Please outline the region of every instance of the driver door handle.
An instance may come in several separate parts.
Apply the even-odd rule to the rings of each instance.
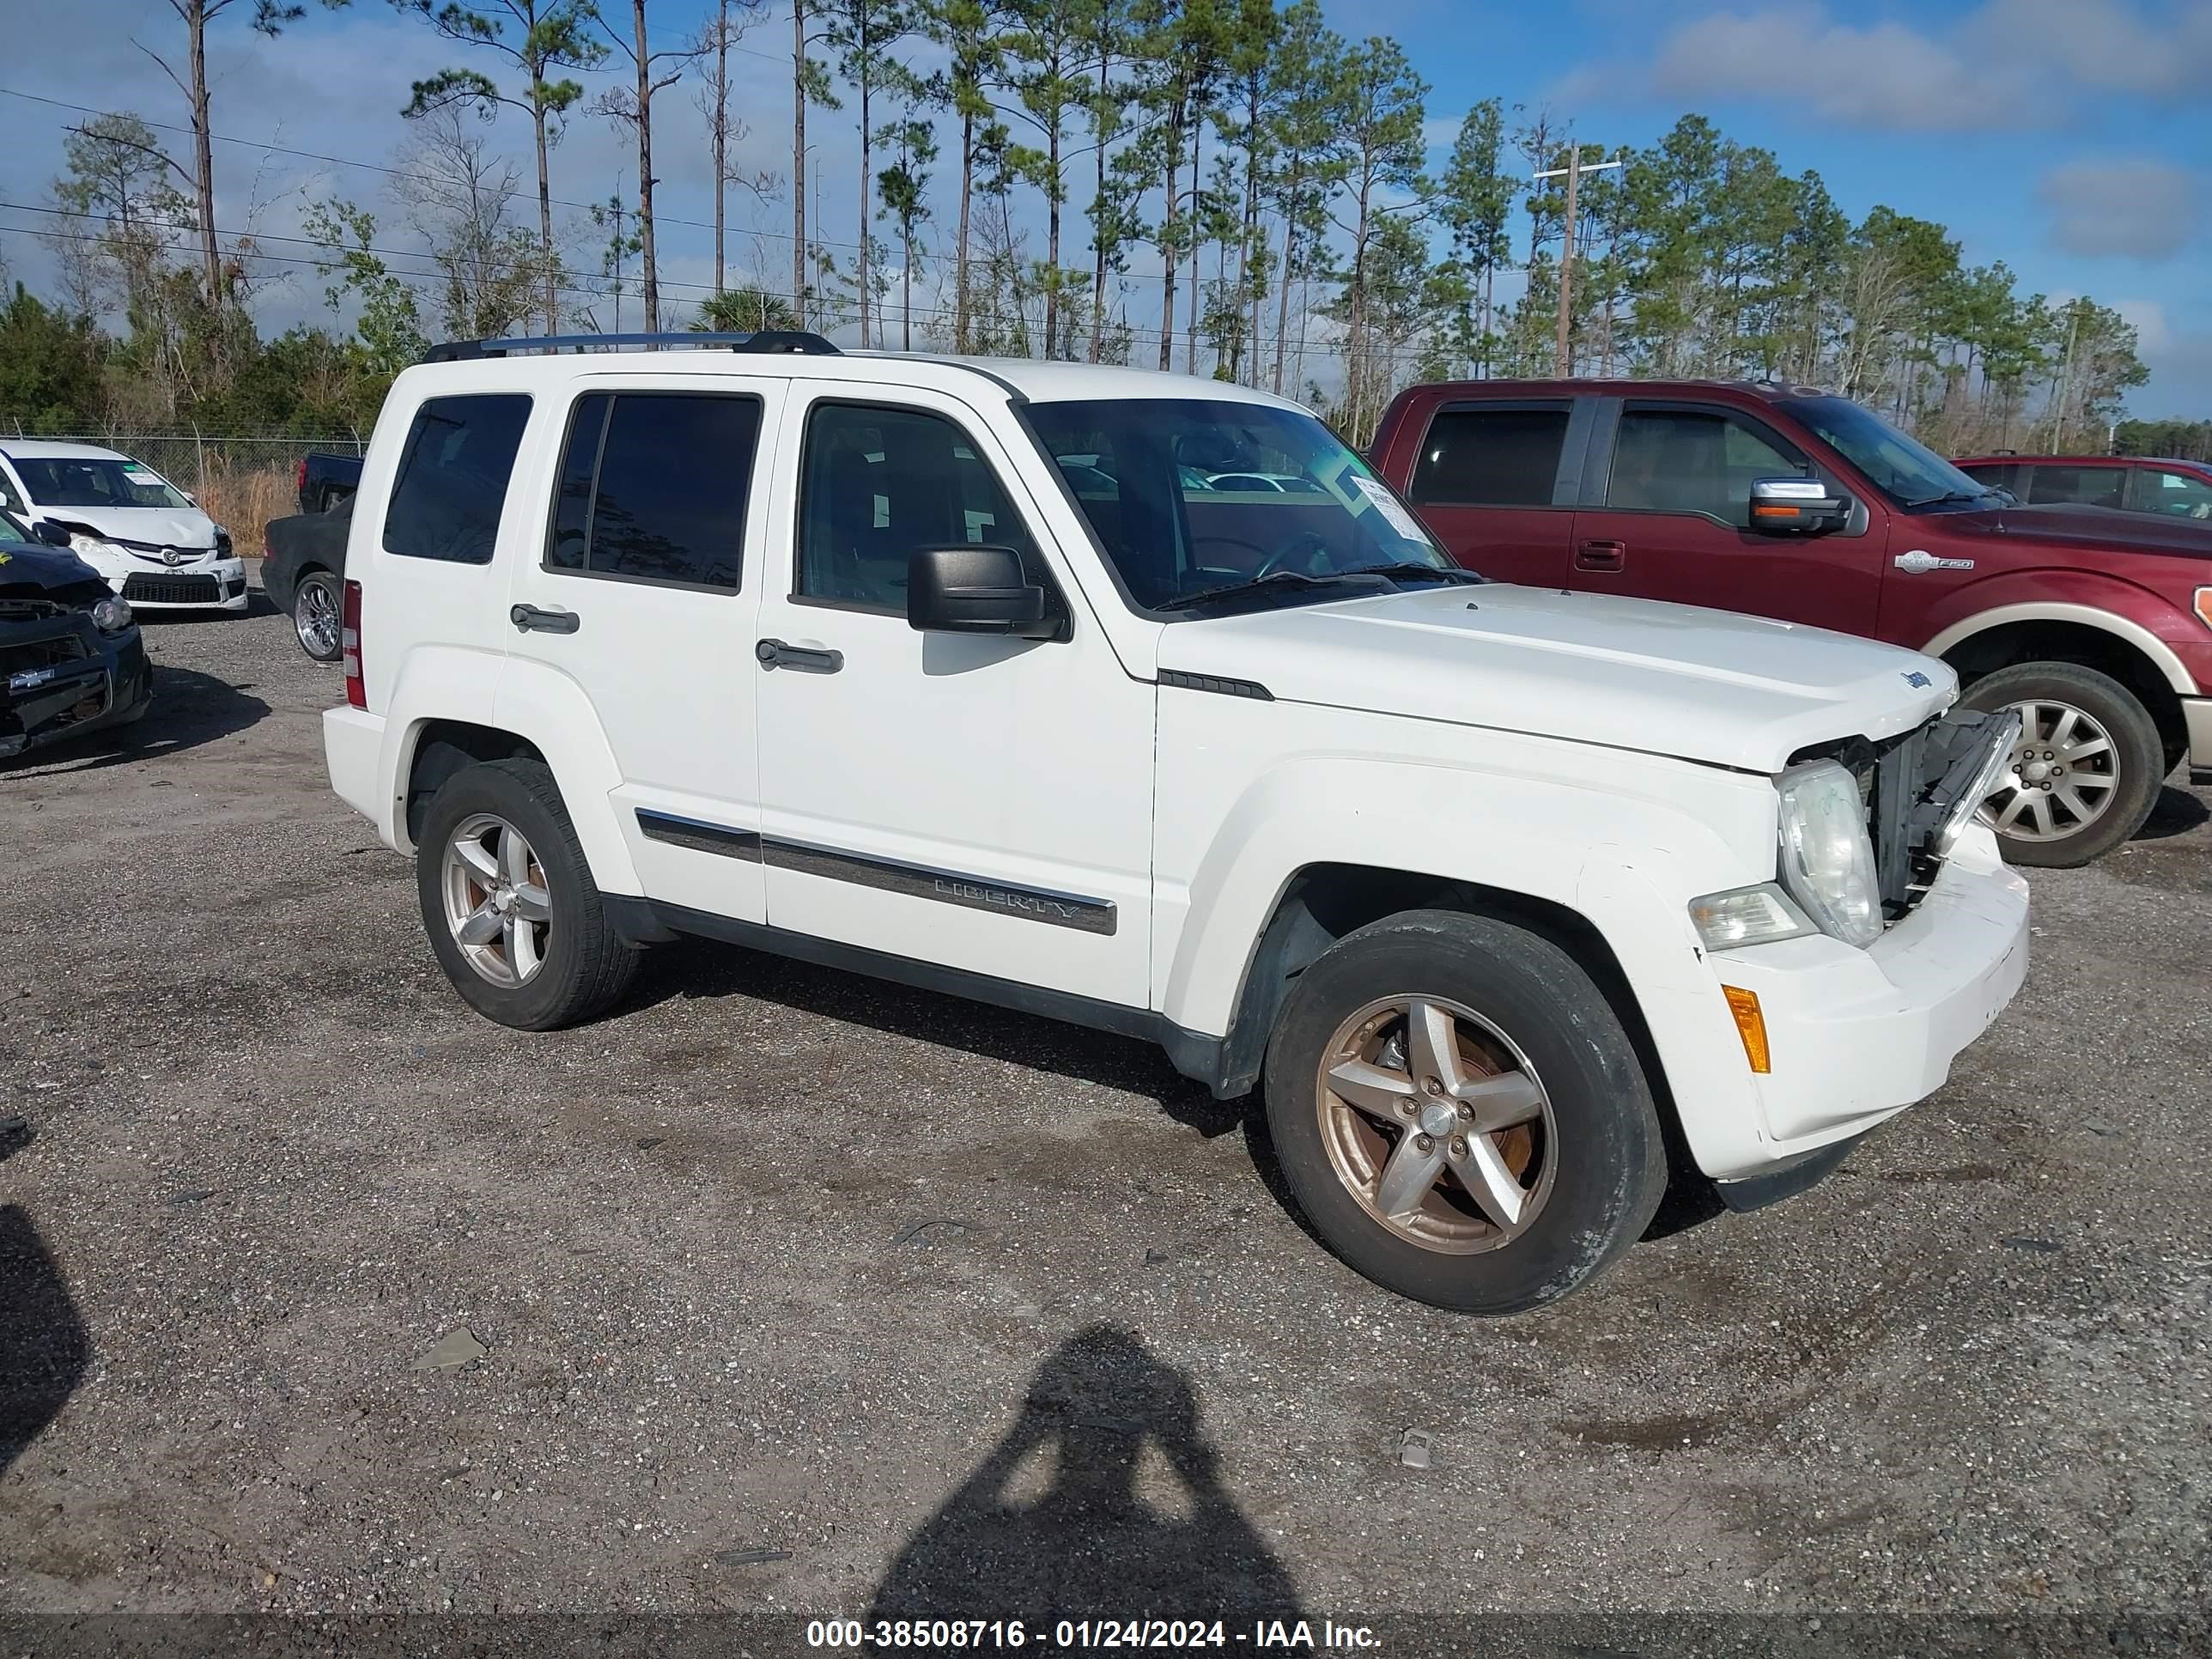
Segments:
[[[1605,572],[1619,572],[1625,568],[1626,543],[1619,540],[1593,539],[1582,541],[1577,546],[1574,559],[1575,568],[1583,570]]]
[[[775,638],[764,638],[757,642],[755,655],[764,669],[787,668],[804,672],[825,674],[839,672],[844,664],[842,652],[834,649],[797,647]]]

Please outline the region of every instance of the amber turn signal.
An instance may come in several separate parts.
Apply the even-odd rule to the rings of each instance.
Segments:
[[[1722,987],[1743,1046],[1750,1068],[1755,1074],[1771,1073],[1769,1043],[1759,1000],[1755,993],[1738,987]]]

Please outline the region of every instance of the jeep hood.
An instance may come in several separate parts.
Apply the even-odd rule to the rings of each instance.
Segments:
[[[1158,649],[1161,670],[1259,683],[1276,699],[1394,714],[1603,745],[1772,774],[1803,747],[1856,735],[1878,740],[1911,729],[1953,702],[1957,679],[1948,666],[1913,652],[1808,626],[1660,602],[1497,584],[1436,588],[1167,625]]]

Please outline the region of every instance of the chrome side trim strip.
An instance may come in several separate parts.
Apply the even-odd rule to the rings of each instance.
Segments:
[[[641,808],[635,811],[641,833],[651,839],[693,850],[757,862],[762,860],[762,838],[757,833]]]
[[[1103,936],[1114,936],[1118,927],[1117,908],[1111,902],[1057,890],[1012,884],[962,872],[762,836],[757,833],[639,807],[635,812],[641,833],[648,838],[693,850],[769,864],[779,868]]]

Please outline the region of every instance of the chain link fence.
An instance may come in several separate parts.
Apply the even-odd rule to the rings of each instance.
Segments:
[[[0,444],[9,436],[37,441],[82,443],[110,449],[139,461],[193,496],[214,520],[229,528],[241,551],[254,555],[260,550],[263,526],[271,520],[297,513],[297,472],[301,458],[311,453],[361,456],[368,441],[352,436],[313,436],[160,432],[117,432],[73,434],[27,434],[13,422],[6,422]]]

